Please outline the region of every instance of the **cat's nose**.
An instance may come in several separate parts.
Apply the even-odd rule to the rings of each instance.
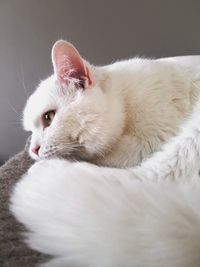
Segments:
[[[36,146],[31,149],[33,153],[37,155],[38,157],[40,146]]]

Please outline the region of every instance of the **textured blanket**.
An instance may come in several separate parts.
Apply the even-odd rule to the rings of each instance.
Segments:
[[[24,243],[22,234],[25,230],[22,225],[19,224],[12,215],[9,210],[9,200],[10,194],[14,185],[33,163],[28,154],[25,150],[12,158],[0,168],[0,267],[32,267],[37,265],[37,264],[45,259],[45,256],[38,253],[28,248]]]

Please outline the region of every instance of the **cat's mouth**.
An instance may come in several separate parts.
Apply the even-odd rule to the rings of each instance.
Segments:
[[[45,145],[39,147],[38,152],[39,153],[32,153],[33,149],[31,149],[31,144],[30,147],[29,152],[31,157],[37,161],[42,160],[47,160],[55,158],[65,159],[75,161],[91,161],[95,158],[104,156],[102,152],[99,156],[99,154],[89,153],[84,145],[76,142],[70,143],[66,143],[65,141],[65,143]]]
[[[43,148],[44,147],[41,147],[38,153],[38,160],[43,160],[57,158],[63,158],[69,160],[81,160],[84,154],[85,154],[85,150],[83,146],[79,145],[74,145],[74,144],[70,146],[58,145],[50,145]]]

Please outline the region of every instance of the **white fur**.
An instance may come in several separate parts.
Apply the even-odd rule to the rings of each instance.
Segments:
[[[61,267],[75,266],[86,267],[170,267],[199,267],[200,259],[200,192],[199,172],[200,166],[200,101],[193,114],[184,127],[180,135],[175,138],[158,153],[138,167],[126,170],[101,167],[86,163],[72,163],[58,159],[42,161],[35,164],[16,186],[11,199],[11,208],[18,220],[25,224],[30,231],[27,236],[27,241],[30,246],[38,251],[52,255],[55,258],[44,266]]]
[[[100,165],[118,167],[128,167],[136,165],[153,152],[158,151],[163,144],[176,134],[179,126],[191,111],[199,92],[200,78],[198,70],[191,69],[170,61],[155,60],[134,58],[102,67],[95,67],[86,63],[92,78],[92,85],[83,90],[76,87],[72,82],[63,87],[58,81],[55,74],[43,81],[27,102],[24,112],[24,128],[33,132],[30,150],[31,156],[36,159],[43,158],[50,158],[55,155],[73,157],[91,162]],[[42,115],[48,110],[56,110],[56,114],[50,127],[44,129],[41,120]],[[74,48],[77,57],[81,61],[80,56],[72,45],[63,41],[59,41],[55,45],[60,44],[72,53]],[[32,153],[31,149],[36,146],[40,146],[39,157]],[[70,66],[68,56],[64,54],[64,59],[67,57],[67,66]],[[56,67],[54,63],[54,69],[56,74]]]
[[[200,212],[198,207],[200,199],[199,191],[200,145],[200,101],[192,116],[185,125],[182,133],[140,166],[130,169],[113,169],[80,162],[73,163],[59,159],[53,159],[37,162],[16,186],[11,199],[11,209],[18,220],[24,224],[29,231],[27,235],[27,242],[32,248],[55,257],[44,266],[62,267],[166,267],[199,267],[200,259]],[[119,62],[103,67],[95,67],[84,62],[71,44],[59,41],[53,54],[53,61],[58,55],[58,60],[53,63],[56,74],[43,81],[27,102],[24,112],[24,125],[26,130],[31,130],[33,134],[31,143],[30,154],[36,159],[41,158],[47,159],[57,155],[79,158],[101,165],[124,167],[136,165],[153,152],[160,150],[161,145],[177,133],[179,126],[191,111],[197,99],[200,83],[199,70],[190,69],[174,63],[160,60],[136,59]],[[81,69],[77,73],[85,74],[88,82],[84,90],[77,87],[78,83],[63,75],[70,73],[68,67],[74,64],[63,65],[59,69],[59,64],[62,60],[63,51],[69,51],[68,61],[72,57]],[[44,129],[41,120],[42,115],[49,110],[56,110],[56,114],[50,127]],[[31,150],[36,145],[40,146],[39,157],[35,156]],[[58,81],[67,82],[63,87]],[[58,77],[61,68],[61,76],[59,81]]]

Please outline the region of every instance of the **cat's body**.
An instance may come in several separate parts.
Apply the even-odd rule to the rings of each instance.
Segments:
[[[111,96],[109,102],[112,107],[112,102],[119,98],[118,102],[122,104],[118,112],[123,112],[121,124],[118,117],[115,118],[118,123],[120,134],[102,158],[98,156],[91,159],[92,162],[101,166],[128,167],[136,165],[148,156],[154,152],[160,150],[161,146],[173,136],[175,136],[180,125],[188,115],[193,107],[199,93],[199,89],[194,81],[193,72],[182,66],[173,63],[160,60],[141,59],[137,58],[130,60],[116,63],[107,67],[103,68],[103,72],[106,77],[106,81],[100,87],[107,92],[111,92]],[[111,123],[110,127],[113,128]]]
[[[83,60],[72,45],[63,41],[59,41],[54,46],[52,56],[55,74],[42,82],[36,91],[29,99],[24,112],[24,129],[33,131],[30,153],[35,159],[42,158],[51,158],[57,156],[64,156],[88,161],[101,166],[118,167],[128,167],[136,165],[152,153],[159,150],[162,144],[177,133],[177,129],[190,112],[199,93],[198,87],[200,80],[194,71],[176,63],[159,60],[141,59],[137,58],[119,62],[103,67],[95,67]],[[46,127],[43,122],[44,113],[54,110],[51,124]]]
[[[199,178],[200,160],[200,99],[198,105],[192,116],[183,129],[182,133],[165,146],[163,150],[154,154],[151,158],[144,162],[141,166],[129,169],[120,169],[100,167],[86,163],[72,163],[65,160],[56,159],[40,161],[33,166],[17,185],[12,196],[12,204],[11,208],[18,220],[24,224],[30,232],[26,235],[28,244],[34,249],[53,256],[54,258],[44,266],[51,267],[145,267],[200,267],[200,182]]]
[[[186,123],[182,133],[171,141],[161,152],[157,152],[140,166],[128,169],[107,168],[81,162],[69,162],[63,159],[53,159],[40,161],[34,165],[16,186],[11,199],[11,209],[15,215],[30,231],[27,235],[27,243],[34,249],[55,257],[44,266],[61,267],[170,267],[200,267],[200,212],[199,208],[200,198],[199,190],[200,148],[200,99],[190,120]],[[69,43],[58,42],[53,49],[53,60],[55,75],[44,81],[28,101],[24,114],[25,129],[33,131],[30,153],[36,159],[62,155],[84,159],[102,165],[124,167],[135,165],[153,152],[159,150],[161,145],[177,133],[178,127],[191,111],[199,93],[199,81],[198,72],[176,64],[159,60],[134,59],[129,61],[120,62],[104,67],[93,67],[81,59],[77,51]]]

